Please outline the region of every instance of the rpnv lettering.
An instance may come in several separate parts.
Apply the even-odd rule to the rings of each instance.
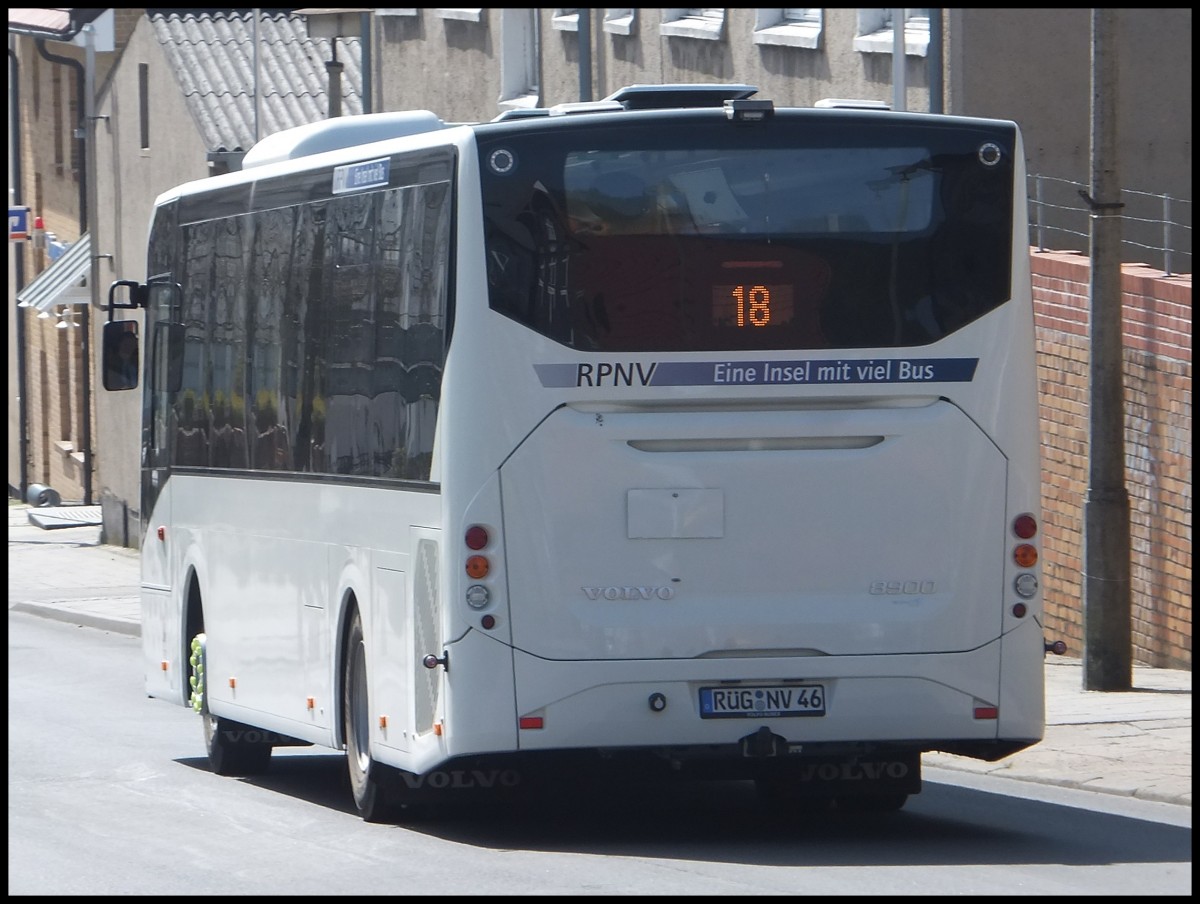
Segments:
[[[639,362],[626,364],[603,362],[594,364],[578,364],[576,386],[587,386],[591,387],[649,385],[658,363],[645,365]]]

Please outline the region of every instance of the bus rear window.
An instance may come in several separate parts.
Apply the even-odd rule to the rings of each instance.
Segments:
[[[600,351],[770,350],[913,346],[933,343],[1008,299],[1014,172],[998,135],[945,133],[933,128],[884,129],[869,143],[867,130],[828,129],[783,118],[730,142],[728,128],[689,128],[687,147],[672,146],[664,128],[560,129],[481,142],[490,304],[494,309],[571,348]]]

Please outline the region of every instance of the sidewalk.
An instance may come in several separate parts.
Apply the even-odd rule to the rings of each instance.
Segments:
[[[925,754],[924,765],[1192,806],[1192,672],[1134,666],[1132,692],[1102,692],[1082,690],[1082,665],[1079,658],[1046,656],[1047,727],[1042,743],[993,764],[945,754]],[[44,520],[37,510],[25,505],[9,504],[9,609],[136,636],[140,634],[138,551],[99,544],[100,527],[91,523],[48,529],[38,526],[30,516]]]

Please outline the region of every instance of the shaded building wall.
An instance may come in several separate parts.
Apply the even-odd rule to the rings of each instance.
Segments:
[[[151,22],[140,16],[117,65],[100,92],[96,110],[102,117],[97,126],[97,169],[102,175],[97,187],[99,213],[96,227],[101,251],[112,254],[112,259],[100,262],[106,298],[108,285],[115,279],[146,280],[147,236],[157,195],[181,183],[210,176],[206,146],[156,38]],[[95,500],[101,506],[103,543],[134,547],[140,544],[140,462],[142,387],[134,391],[96,393],[98,463]],[[147,65],[148,97],[146,129],[142,127],[139,66]],[[116,311],[116,319],[133,319],[143,323],[141,311]],[[100,339],[98,322],[93,344],[98,350]],[[142,332],[142,351],[146,354],[148,337]],[[148,137],[148,145],[143,148],[143,131]]]

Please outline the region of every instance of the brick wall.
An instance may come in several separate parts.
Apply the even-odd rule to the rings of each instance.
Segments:
[[[1191,669],[1191,275],[1165,278],[1162,272],[1137,264],[1122,267],[1126,485],[1130,500],[1132,634],[1134,663],[1160,667]],[[1042,441],[1045,598],[1048,636],[1064,639],[1077,655],[1083,652],[1083,509],[1088,483],[1089,350],[1089,258],[1084,254],[1032,251],[1031,256],[1037,337]]]

